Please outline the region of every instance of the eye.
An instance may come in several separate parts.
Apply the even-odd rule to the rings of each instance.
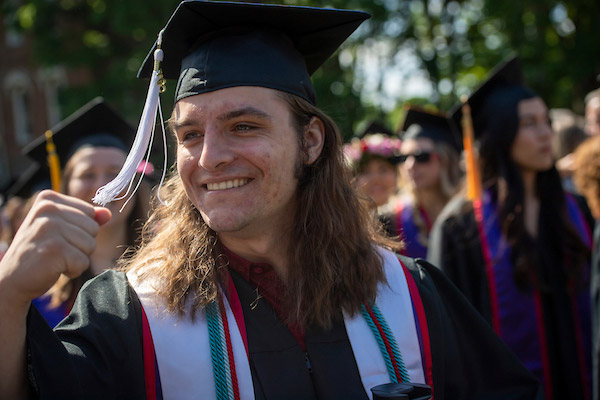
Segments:
[[[94,172],[88,171],[83,171],[78,173],[74,173],[71,177],[71,179],[76,180],[87,182],[95,180],[96,176]]]
[[[202,133],[201,133],[197,131],[186,131],[188,132],[184,132],[180,137],[181,137],[180,142],[184,143],[195,139],[200,138],[203,136]]]
[[[519,124],[520,126],[525,128],[527,127],[531,127],[536,125],[536,121],[532,118],[523,118],[525,119],[521,119]]]
[[[234,130],[240,132],[249,131],[255,128],[254,126],[249,124],[243,123],[239,123],[234,126]]]

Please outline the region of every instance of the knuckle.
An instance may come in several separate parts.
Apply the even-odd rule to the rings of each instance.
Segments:
[[[79,251],[72,251],[68,257],[67,262],[67,269],[65,273],[74,276],[78,276],[89,267],[89,257],[83,253]]]
[[[47,199],[41,199],[37,204],[35,208],[36,209],[38,214],[42,214],[46,215],[55,213],[58,211],[58,207],[56,203],[56,202],[51,199],[45,198]]]
[[[49,189],[45,189],[41,191],[40,191],[38,195],[37,196],[37,201],[43,201],[49,199],[56,199],[56,197],[57,193]]]

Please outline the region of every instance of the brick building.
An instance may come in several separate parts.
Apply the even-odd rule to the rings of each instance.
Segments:
[[[4,186],[26,169],[31,163],[21,155],[21,148],[34,138],[42,134],[61,119],[58,103],[58,93],[61,87],[65,87],[69,81],[65,69],[59,66],[46,68],[40,67],[35,64],[32,54],[32,38],[10,29],[0,20],[0,86],[0,187]]]

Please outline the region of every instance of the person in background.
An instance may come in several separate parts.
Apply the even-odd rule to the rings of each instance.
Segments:
[[[600,87],[588,93],[585,98],[585,130],[588,135],[593,136],[600,134]]]
[[[125,271],[107,270],[83,287],[70,315],[52,332],[29,302],[65,272],[74,277],[86,268],[97,230],[110,219],[110,211],[50,190],[41,193],[0,265],[0,398],[20,398],[29,393],[45,398],[104,398],[145,399],[151,396],[182,399],[370,399],[372,388],[391,383],[424,392],[418,397],[445,400],[506,398],[534,399],[540,386],[440,271],[423,261],[397,255],[391,250],[398,244],[374,230],[372,212],[357,198],[343,157],[341,135],[333,120],[316,107],[316,96],[309,77],[369,15],[359,11],[230,2],[182,1],[158,38],[165,61],[153,63],[154,47],[141,70],[141,77],[156,76],[159,66],[167,80],[178,79],[170,125],[177,142],[176,168],[165,186],[161,203],[147,225],[140,250],[126,262]],[[486,363],[494,365],[493,374],[485,367]],[[47,231],[50,225],[62,235]]]
[[[562,180],[564,189],[573,193],[577,193],[572,177],[574,171],[573,154],[578,145],[588,138],[583,127],[583,118],[574,114],[571,110],[565,109],[551,109],[549,112],[550,118],[552,122],[551,126],[554,133],[552,143],[553,152],[556,163],[556,168],[560,173]]]
[[[4,203],[0,209],[0,260],[8,248],[24,216],[22,211],[24,207],[25,199],[17,196],[13,196]]]
[[[591,395],[590,300],[590,222],[582,202],[563,190],[559,174],[554,166],[551,143],[552,135],[547,106],[537,94],[525,87],[518,58],[512,57],[494,70],[489,78],[469,97],[475,137],[478,141],[483,192],[471,201],[461,198],[452,201],[440,216],[432,231],[428,259],[443,270],[542,384],[546,399],[589,399]],[[462,118],[462,107],[458,106],[452,115],[458,126]]]
[[[592,318],[593,371],[594,395],[595,400],[600,399],[600,390],[599,386],[600,380],[600,222],[600,178],[600,135],[591,136],[579,146],[573,155],[573,162],[574,168],[573,181],[577,190],[586,200],[589,205],[592,215],[595,220],[594,237],[592,253],[591,284]]]
[[[401,238],[405,246],[401,253],[410,257],[426,258],[429,235],[433,223],[451,197],[457,192],[461,179],[459,160],[461,148],[458,136],[446,115],[428,111],[413,106],[406,109],[405,118],[401,130],[401,144],[399,160],[401,194],[392,202],[392,212],[384,216],[384,224],[391,236]]]
[[[89,102],[57,125],[52,130],[52,139],[56,147],[62,170],[60,192],[90,203],[99,188],[113,179],[119,172],[125,160],[135,132],[133,127],[127,122],[102,98],[98,97]],[[33,302],[37,306],[52,327],[57,325],[68,313],[72,307],[77,294],[86,281],[107,269],[116,267],[116,261],[125,251],[138,243],[141,229],[148,216],[150,208],[150,188],[143,181],[134,197],[124,206],[128,196],[111,204],[109,208],[113,216],[110,221],[100,229],[96,238],[96,247],[90,256],[90,265],[82,275],[73,278],[63,274],[47,293]],[[47,157],[46,146],[46,136],[41,136],[24,149],[25,154],[43,166]],[[49,174],[48,168],[44,168],[45,173]]]
[[[573,166],[574,164],[573,181],[577,192],[585,198],[593,217],[596,221],[600,220],[600,134],[589,138],[579,145],[573,155]]]
[[[5,252],[8,247],[35,199],[35,195],[41,190],[49,188],[50,184],[48,173],[38,163],[34,162],[19,175],[14,179],[6,189],[4,195],[5,201],[0,208],[0,215],[2,226],[0,233],[0,257]]]
[[[350,164],[355,177],[356,185],[362,193],[366,195],[374,208],[378,209],[387,204],[389,199],[397,193],[398,188],[397,184],[398,176],[397,170],[398,156],[400,148],[400,140],[381,133],[370,133],[360,138],[355,138],[349,143],[344,146],[344,153]]]

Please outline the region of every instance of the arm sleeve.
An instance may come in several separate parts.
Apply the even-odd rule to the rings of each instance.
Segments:
[[[541,395],[538,382],[511,351],[493,331],[489,325],[441,271],[424,260],[405,263],[416,281],[425,311],[430,336],[433,370],[434,393],[436,400],[453,399],[540,399]]]
[[[145,398],[144,388],[141,312],[139,300],[129,285],[124,274],[116,271],[108,271],[85,284],[78,296],[71,313],[52,331],[43,318],[33,306],[28,314],[27,340],[29,364],[29,376],[33,387],[40,399],[130,399]]]

